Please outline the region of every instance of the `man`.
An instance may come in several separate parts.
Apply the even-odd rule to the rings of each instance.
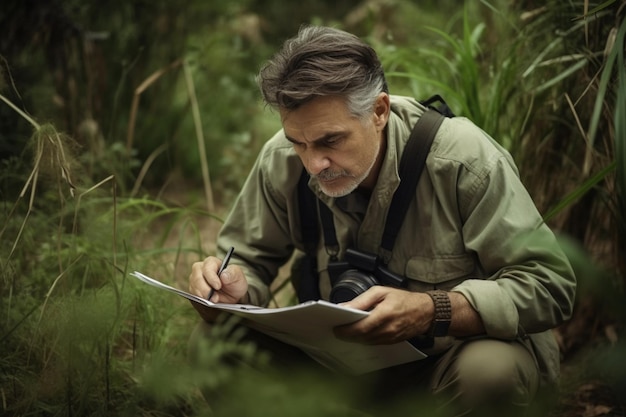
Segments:
[[[454,413],[494,411],[501,405],[523,413],[541,387],[557,383],[559,367],[558,347],[550,330],[571,316],[576,281],[569,264],[523,186],[510,155],[469,120],[457,117],[444,120],[434,139],[423,172],[386,267],[408,281],[405,289],[377,284],[347,303],[349,307],[370,311],[369,317],[335,330],[338,337],[362,343],[388,344],[435,334],[433,346],[422,349],[431,356],[423,365],[404,366],[389,382],[406,387],[418,381]],[[268,286],[295,249],[305,251],[296,188],[303,166],[310,175],[309,187],[332,212],[338,246],[337,254],[328,251],[321,236],[315,255],[321,298],[328,299],[332,287],[327,269],[330,261],[344,258],[347,248],[378,255],[389,204],[399,183],[398,164],[412,128],[426,109],[413,99],[390,96],[381,65],[373,49],[352,34],[326,27],[303,27],[260,72],[259,83],[265,101],[279,111],[283,129],[266,143],[217,239],[220,253],[232,246],[237,248],[232,262],[218,278],[219,258],[213,256],[193,265],[189,284],[191,292],[205,298],[213,288],[212,302],[266,304],[269,300]],[[208,322],[212,313],[197,307]]]

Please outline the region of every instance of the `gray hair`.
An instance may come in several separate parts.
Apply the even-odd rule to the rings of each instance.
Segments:
[[[354,35],[337,29],[326,27],[302,26],[296,37],[286,40],[282,48],[261,70],[257,79],[265,102],[275,108],[294,110],[316,97],[333,95],[344,97],[351,113],[358,118],[363,118],[370,113],[379,94],[388,90],[382,66],[374,49]]]

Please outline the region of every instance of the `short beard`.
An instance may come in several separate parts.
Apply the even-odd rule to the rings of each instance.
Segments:
[[[356,190],[359,186],[370,174],[376,162],[377,157],[376,156],[368,168],[361,176],[357,177],[348,173],[344,170],[338,171],[323,170],[320,174],[311,176],[318,179],[318,183],[323,193],[332,198],[344,197]],[[344,188],[332,191],[327,189],[321,179],[328,180],[334,179],[337,178],[347,178],[350,180]],[[376,155],[378,155],[377,151]]]
[[[318,175],[313,177],[318,178],[318,183],[323,193],[330,197],[336,198],[345,196],[349,194],[355,190],[363,180],[365,178],[357,178],[351,175],[344,171],[335,172],[329,171],[323,171]],[[325,183],[321,179],[329,180],[336,178],[344,178],[349,179],[348,184],[344,188],[335,190],[330,190],[326,188]]]

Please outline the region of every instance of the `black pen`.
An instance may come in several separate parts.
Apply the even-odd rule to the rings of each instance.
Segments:
[[[227,266],[234,251],[234,247],[231,247],[228,251],[224,259],[223,260],[221,265],[217,272],[218,278]],[[213,295],[215,291],[215,289],[211,288],[207,297],[207,300],[211,300],[210,299]]]

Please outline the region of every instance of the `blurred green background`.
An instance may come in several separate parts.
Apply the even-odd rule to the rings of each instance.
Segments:
[[[546,221],[558,233],[576,269],[579,282],[575,316],[555,331],[563,352],[563,392],[553,415],[626,415],[619,394],[626,391],[624,355],[626,219],[626,72],[624,61],[626,1],[496,0],[489,1],[313,0],[301,3],[273,0],[155,1],[4,0],[0,9],[0,195],[2,226],[0,237],[0,415],[261,415],[292,415],[306,407],[312,415],[362,415],[341,407],[341,398],[323,391],[323,385],[302,378],[311,389],[304,395],[293,395],[282,384],[257,380],[258,375],[224,364],[224,357],[234,353],[264,367],[253,347],[219,330],[207,350],[203,369],[191,367],[185,359],[187,338],[198,319],[188,302],[127,279],[129,271],[138,270],[184,290],[191,263],[213,253],[215,234],[264,141],[280,127],[278,115],[263,106],[254,79],[260,67],[304,23],[331,25],[353,32],[372,44],[381,56],[392,92],[422,99],[441,93],[457,114],[469,117],[512,152],[524,181]],[[292,302],[291,289],[280,280],[275,287],[277,305]],[[199,391],[221,392],[205,399]],[[399,404],[389,415],[407,412]],[[322,393],[329,401],[315,401]]]

